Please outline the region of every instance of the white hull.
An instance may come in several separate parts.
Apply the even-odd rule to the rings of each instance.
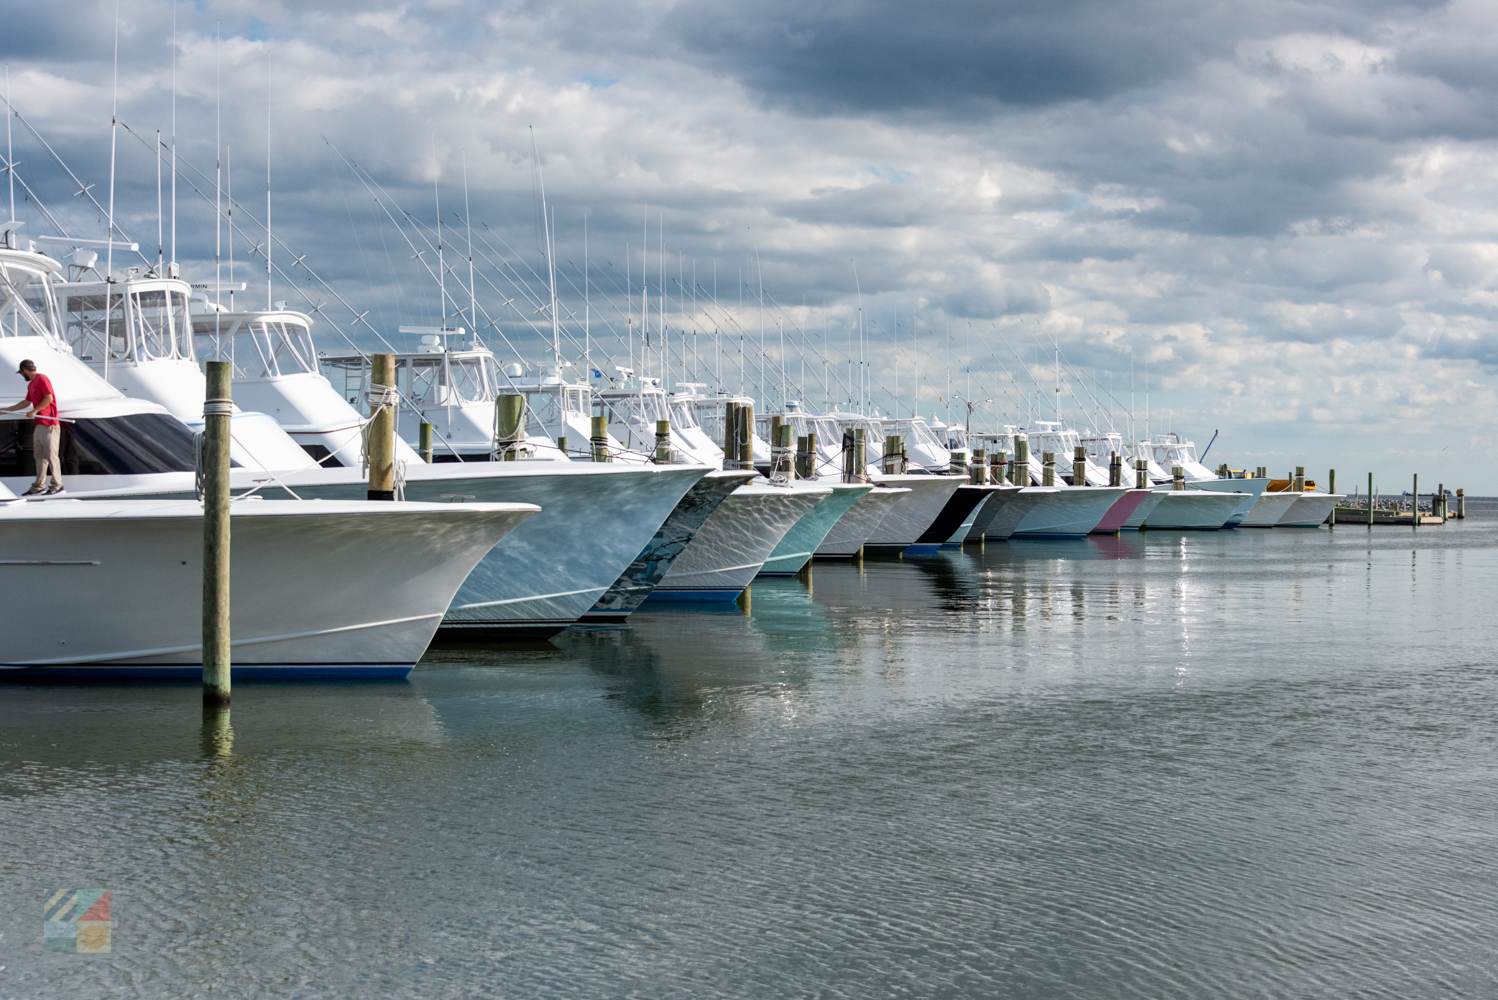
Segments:
[[[973,523],[964,538],[964,542],[976,542],[984,540],[1004,509],[1019,497],[1022,488],[1006,484],[992,487],[993,491],[989,498],[978,510]]]
[[[1306,491],[1289,508],[1278,523],[1278,527],[1318,527],[1325,523],[1336,504],[1346,497],[1342,495]]]
[[[1237,494],[1190,490],[1158,490],[1162,498],[1145,520],[1145,530],[1217,530],[1223,527],[1227,520],[1241,504],[1243,498]]]
[[[1047,503],[1050,496],[1061,491],[1055,487],[1019,487],[1016,492],[1008,495],[1007,502],[999,508],[989,523],[983,535],[984,540],[1006,540],[1012,537],[1015,531],[1037,506]]]
[[[872,491],[873,486],[865,484],[837,484],[828,483],[819,485],[832,488],[832,493],[798,521],[776,546],[757,574],[764,576],[792,576],[808,563],[834,527],[844,517]]]
[[[815,551],[815,558],[836,559],[852,558],[857,555],[867,540],[895,503],[910,491],[905,488],[895,488],[875,486],[869,493],[838,520]]]
[[[1019,523],[1010,538],[1014,540],[1076,538],[1084,537],[1095,528],[1115,502],[1128,491],[1122,487],[1079,487],[1066,489],[1057,489],[1032,508]]]
[[[529,505],[468,505],[244,501],[231,504],[231,630],[233,677],[404,676],[423,654],[453,595],[476,563],[537,509]],[[2,643],[4,667],[36,672],[117,676],[200,676],[201,670],[202,505],[194,500],[13,502],[0,510],[0,581],[4,581],[8,617],[29,627],[10,630]]]
[[[1187,489],[1247,494],[1224,525],[1224,527],[1234,527],[1239,526],[1253,508],[1270,481],[1266,478],[1254,479],[1221,479],[1215,478],[1204,480],[1188,481]]]
[[[864,544],[870,547],[898,548],[903,549],[916,542],[937,518],[952,495],[966,480],[960,477],[925,475],[880,475],[872,477],[877,485],[907,487],[911,492],[900,497]]]
[[[1238,527],[1275,527],[1301,494],[1299,492],[1265,492],[1259,497],[1254,506],[1239,524]]]
[[[522,461],[491,463],[419,463],[406,469],[405,495],[408,500],[500,502],[534,503],[542,509],[477,565],[458,592],[443,623],[442,637],[463,640],[547,638],[581,618],[640,554],[689,488],[710,470],[700,466],[668,466]],[[346,499],[365,496],[365,483],[347,481],[347,469],[283,476],[288,485],[304,498]],[[342,472],[344,481],[328,484]]]
[[[621,623],[646,600],[706,520],[729,495],[755,476],[749,472],[716,470],[710,473],[688,490],[640,554],[580,620],[584,623]]]
[[[831,494],[831,490],[795,489],[746,485],[725,499],[705,522],[647,601],[714,601],[733,600],[747,587],[781,539],[810,511]]]
[[[1137,531],[1142,529],[1148,517],[1160,503],[1163,498],[1163,492],[1151,491],[1149,495],[1144,498],[1125,522],[1121,530],[1130,531]]]

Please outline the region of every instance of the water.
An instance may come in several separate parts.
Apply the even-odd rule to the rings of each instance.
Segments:
[[[194,686],[0,687],[0,997],[1202,997],[1490,997],[1498,994],[1498,770],[1495,766],[1495,626],[1487,606],[1498,572],[1498,508],[1473,503],[1470,520],[1441,528],[1156,534],[1073,543],[1016,543],[928,559],[815,568],[811,588],[794,579],[754,585],[749,613],[641,612],[628,630],[573,632],[532,650],[434,651],[407,684],[238,687],[230,723],[202,719]],[[114,890],[114,952],[106,957],[41,953],[41,895],[62,885]]]

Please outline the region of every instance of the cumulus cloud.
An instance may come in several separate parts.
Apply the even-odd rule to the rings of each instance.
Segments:
[[[176,6],[179,153],[179,255],[195,278],[212,272],[214,160],[232,158],[239,262],[260,243],[268,144],[285,296],[317,313],[324,343],[398,341],[397,327],[467,313],[467,215],[474,221],[479,327],[499,352],[539,361],[550,332],[538,313],[542,183],[554,221],[569,337],[582,341],[583,225],[587,219],[591,342],[599,365],[637,354],[642,265],[675,347],[674,373],[711,381],[710,331],[725,331],[717,355],[746,350],[746,377],[808,374],[802,398],[846,400],[849,358],[867,360],[880,408],[947,405],[949,372],[973,380],[979,421],[1010,422],[1054,405],[1055,358],[1062,359],[1068,420],[1129,425],[1142,432],[1147,368],[1152,429],[1222,437],[1215,449],[1237,465],[1358,463],[1403,478],[1414,456],[1494,448],[1491,378],[1498,359],[1497,89],[1498,17],[1483,3],[1287,2],[1201,4],[1167,0],[895,4],[888,0],[575,2],[244,4],[240,1]],[[16,105],[98,196],[108,180],[112,2],[61,9],[36,4],[17,12],[1,39]],[[148,0],[127,6],[121,37],[117,218],[155,254],[155,129],[171,132],[172,4]],[[102,236],[101,216],[30,131],[17,124],[19,174],[72,233]],[[432,277],[439,197],[451,300],[444,309]],[[23,192],[20,213],[34,234],[52,225]],[[289,263],[301,254],[327,285]]]

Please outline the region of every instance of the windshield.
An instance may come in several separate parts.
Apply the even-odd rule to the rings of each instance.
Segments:
[[[654,433],[654,423],[659,420],[668,420],[670,415],[665,394],[652,392],[627,396],[607,397],[604,402],[612,414],[611,421],[631,425],[648,425],[649,432]]]
[[[679,429],[694,429],[698,427],[692,404],[688,402],[676,402],[671,405],[671,411],[673,422],[673,426]]]
[[[257,316],[211,314],[194,317],[193,334],[204,339],[210,350],[197,350],[197,356],[206,360],[230,360],[235,378],[266,378],[295,374],[317,374],[318,370],[310,329],[302,323],[283,315],[264,318]]]
[[[397,377],[407,397],[418,406],[441,406],[493,402],[495,398],[494,373],[491,359],[480,356],[454,358],[444,355],[398,359]]]
[[[59,455],[64,475],[133,475],[192,471],[195,466],[193,434],[187,426],[167,414],[148,413],[107,418],[79,419],[62,425]],[[35,467],[32,451],[32,426],[29,421],[0,420],[0,476],[34,475]]]
[[[157,359],[193,359],[191,328],[188,317],[188,296],[179,291],[164,289],[130,292],[130,298],[137,340],[136,347],[136,359],[141,361]]]
[[[43,336],[55,341],[57,334],[57,308],[47,276],[18,267],[0,271],[0,336]]]

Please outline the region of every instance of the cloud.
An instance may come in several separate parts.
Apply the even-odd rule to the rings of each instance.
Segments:
[[[1307,464],[1414,448],[1418,434],[1498,439],[1491,381],[1498,368],[1498,70],[1498,19],[1484,3],[1202,2],[1164,0],[899,4],[653,0],[647,3],[364,3],[254,4],[239,1],[176,7],[179,156],[178,243],[190,276],[213,273],[215,158],[233,159],[237,271],[260,242],[268,146],[284,297],[318,312],[320,342],[376,344],[381,336],[468,310],[466,215],[474,221],[479,326],[499,353],[539,361],[551,330],[542,320],[540,188],[553,215],[569,338],[582,343],[583,219],[587,216],[590,337],[597,363],[628,357],[647,271],[653,315],[664,291],[667,324],[727,353],[747,345],[746,377],[800,363],[758,343],[761,273],[768,330],[788,329],[826,379],[801,395],[847,399],[847,359],[861,295],[876,395],[888,409],[898,358],[903,399],[917,358],[927,407],[949,361],[989,399],[976,419],[1009,423],[1040,405],[1046,343],[1064,357],[1071,421],[1127,421],[1131,383],[1140,426],[1147,363],[1154,429],[1221,428],[1228,460],[1295,453]],[[113,3],[59,9],[37,4],[16,15],[2,36],[17,106],[97,195],[108,187]],[[128,8],[121,36],[117,220],[146,246],[156,244],[155,129],[171,134],[172,5],[145,0]],[[16,128],[20,174],[71,233],[102,236],[103,218],[29,130]],[[438,198],[449,296],[445,311],[434,278]],[[52,224],[26,196],[18,210],[34,235]]]

